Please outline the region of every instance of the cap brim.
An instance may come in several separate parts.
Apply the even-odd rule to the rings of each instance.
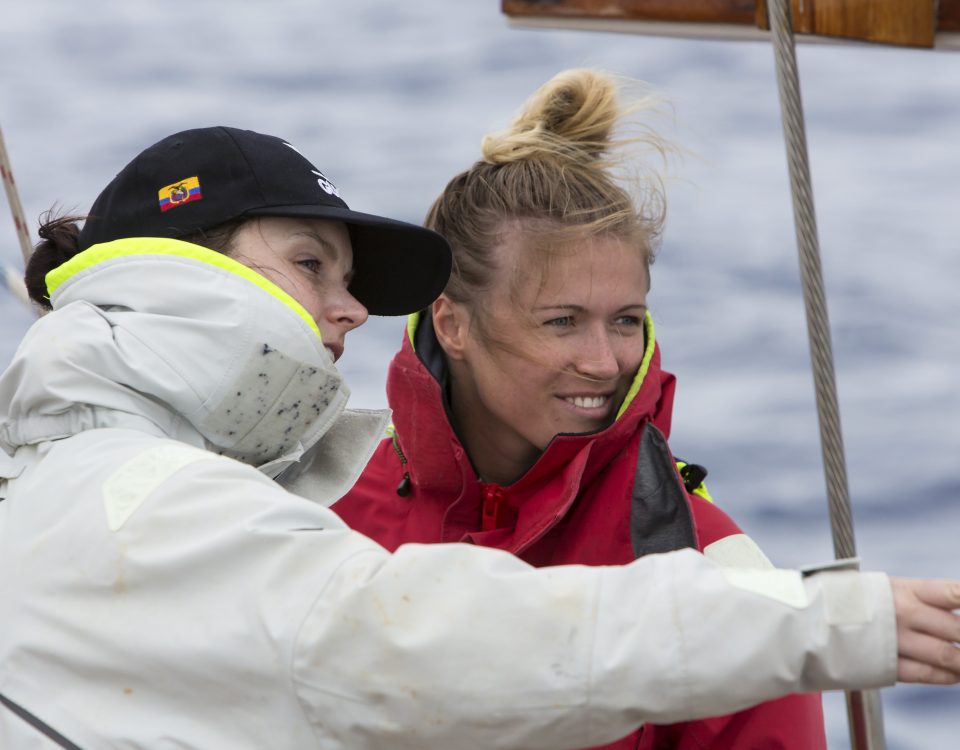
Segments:
[[[262,208],[247,211],[244,215],[317,218],[344,222],[350,227],[354,258],[354,275],[350,288],[351,293],[374,315],[404,315],[424,309],[436,299],[446,286],[452,267],[451,251],[448,243],[441,235],[421,226],[332,206],[300,205]]]

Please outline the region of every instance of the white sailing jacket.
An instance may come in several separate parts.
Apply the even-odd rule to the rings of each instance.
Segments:
[[[720,567],[692,550],[645,557],[628,566],[532,568],[507,553],[463,545],[406,545],[392,555],[346,526],[327,507],[351,485],[382,434],[388,413],[346,411],[347,392],[306,312],[276,286],[227,257],[176,240],[132,239],[94,246],[48,276],[54,310],[32,326],[0,383],[0,694],[82,748],[324,748],[574,748],[610,742],[646,721],[669,722],[727,713],[788,692],[892,684],[896,674],[895,626],[889,583],[883,574],[832,573],[803,578],[796,571]],[[32,724],[0,704],[0,747],[11,750],[57,747]],[[313,499],[293,494],[273,479],[283,472],[286,482]]]

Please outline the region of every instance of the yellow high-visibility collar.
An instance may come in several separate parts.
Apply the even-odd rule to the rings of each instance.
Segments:
[[[51,297],[59,287],[78,274],[105,262],[118,258],[155,255],[188,258],[232,273],[252,283],[290,308],[320,337],[320,332],[316,323],[304,307],[290,295],[274,283],[249,267],[226,255],[195,244],[169,238],[138,237],[121,239],[94,245],[74,256],[48,273],[45,278],[48,293]]]

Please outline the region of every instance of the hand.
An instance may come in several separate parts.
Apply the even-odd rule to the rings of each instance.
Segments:
[[[953,610],[960,609],[960,581],[891,578],[897,627],[898,663],[898,681],[905,682],[947,685],[960,682],[960,617]]]

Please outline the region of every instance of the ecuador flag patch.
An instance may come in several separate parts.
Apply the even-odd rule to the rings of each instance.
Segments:
[[[202,199],[201,187],[197,176],[193,176],[161,188],[158,192],[160,210],[163,212],[190,202]]]

